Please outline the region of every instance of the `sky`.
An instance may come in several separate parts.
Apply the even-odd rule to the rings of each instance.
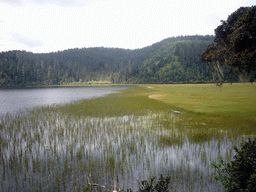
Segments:
[[[45,53],[66,50],[66,49],[90,47],[106,47],[132,49],[144,48],[169,37],[174,37],[183,35],[213,35],[216,27],[221,24],[220,20],[227,20],[228,16],[242,6],[251,6],[256,4],[256,0],[0,0],[0,51],[17,50],[24,50],[35,53]]]

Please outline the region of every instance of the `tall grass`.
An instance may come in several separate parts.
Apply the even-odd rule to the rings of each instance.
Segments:
[[[216,190],[222,187],[212,179],[211,161],[216,161],[220,154],[229,160],[233,155],[232,146],[240,142],[242,138],[232,139],[232,135],[212,129],[205,132],[200,132],[184,125],[181,130],[175,125],[184,119],[179,115],[164,113],[150,113],[140,116],[129,115],[120,117],[91,117],[87,116],[81,117],[37,110],[19,113],[14,116],[8,115],[1,117],[1,167],[0,176],[2,191],[49,191],[53,190],[60,191],[78,191],[88,187],[88,175],[92,174],[92,180],[112,190],[116,187],[138,189],[137,180],[147,179],[155,175],[172,175],[171,187],[178,191],[195,191]]]

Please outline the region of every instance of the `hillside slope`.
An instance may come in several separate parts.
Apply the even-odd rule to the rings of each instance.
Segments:
[[[132,50],[126,49],[97,47],[93,48],[72,49],[50,53],[41,54],[37,54],[24,51],[10,51],[0,53],[0,86],[3,87],[17,86],[38,85],[63,84],[72,82],[107,81],[114,83],[149,83],[204,82],[213,81],[212,70],[204,63],[200,62],[200,56],[208,44],[213,40],[214,36],[184,36],[168,38],[145,48]]]

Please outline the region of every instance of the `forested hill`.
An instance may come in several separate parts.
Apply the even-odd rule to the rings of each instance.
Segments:
[[[39,54],[23,51],[9,51],[0,53],[0,87],[16,86],[37,85],[63,84],[73,82],[106,81],[114,83],[176,83],[207,82],[213,80],[212,71],[206,64],[200,61],[201,54],[206,48],[209,43],[213,41],[214,36],[184,36],[168,38],[145,48],[133,50],[125,49],[96,47],[92,48],[72,49],[50,53]]]

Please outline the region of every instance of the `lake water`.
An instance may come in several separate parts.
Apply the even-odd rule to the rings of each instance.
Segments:
[[[211,161],[218,162],[221,155],[225,161],[230,160],[234,155],[233,146],[238,146],[244,137],[234,137],[232,132],[224,131],[226,127],[213,127],[212,119],[204,122],[200,119],[191,121],[189,114],[181,114],[168,111],[156,112],[151,112],[138,116],[134,114],[122,116],[100,117],[55,112],[51,110],[32,110],[25,113],[16,113],[16,115],[0,115],[0,191],[79,191],[86,190],[90,182],[105,186],[110,191],[117,191],[117,188],[130,189],[136,192],[139,188],[138,181],[148,180],[154,176],[172,176],[169,187],[170,191],[188,191],[192,192],[215,191],[224,191],[222,187],[213,177],[214,171],[211,167]],[[103,96],[127,88],[127,86],[111,86],[107,87],[82,87],[0,90],[0,113],[14,112],[28,108],[57,103],[64,103],[76,100]]]
[[[11,113],[15,112],[29,108],[40,106],[56,104],[70,102],[75,100],[84,99],[89,99],[95,97],[100,97],[109,94],[118,92],[120,90],[127,88],[127,86],[107,86],[105,87],[74,87],[52,88],[44,88],[22,89],[8,89],[0,90],[0,115],[7,113]]]

